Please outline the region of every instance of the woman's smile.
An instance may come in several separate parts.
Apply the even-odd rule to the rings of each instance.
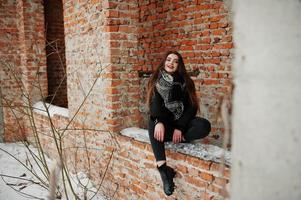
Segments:
[[[175,54],[171,54],[167,56],[165,63],[165,68],[164,66],[165,71],[167,71],[169,73],[175,73],[173,72],[177,71],[178,67],[178,61],[179,59],[177,55]]]

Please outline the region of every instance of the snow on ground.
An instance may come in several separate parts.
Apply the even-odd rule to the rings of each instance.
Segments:
[[[24,163],[26,163],[27,158],[30,158],[28,151],[22,143],[0,143],[0,174],[2,175],[2,179],[0,176],[0,200],[21,200],[36,199],[32,197],[38,197],[38,199],[48,199],[48,190],[42,187],[37,184],[31,183],[24,179],[38,181],[32,174],[21,165],[18,161],[8,154],[9,153],[13,155]],[[76,176],[72,175],[73,184],[76,192],[83,200],[83,195],[82,189],[76,180],[79,179],[82,184],[87,184],[90,191],[96,191],[91,182],[84,173],[78,173]],[[92,200],[108,200],[105,196],[98,194]],[[37,165],[33,165],[33,168],[41,175],[37,167]],[[50,165],[54,162],[48,158],[45,158]],[[29,148],[34,152],[37,153],[36,149],[32,147]],[[88,193],[88,196],[92,197],[94,193]],[[17,177],[21,179],[12,178],[8,177],[10,176]],[[21,193],[25,193],[31,195],[31,196],[26,195]],[[7,151],[8,153],[3,152]],[[34,159],[30,159],[31,161]]]

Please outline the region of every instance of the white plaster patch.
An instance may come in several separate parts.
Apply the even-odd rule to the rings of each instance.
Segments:
[[[176,152],[178,152],[196,157],[204,160],[218,162],[216,163],[220,163],[224,162],[226,165],[230,166],[231,164],[230,159],[231,161],[231,156],[230,151],[225,150],[217,146],[205,144],[197,143],[196,144],[188,143],[173,144],[172,142],[166,142],[165,145],[166,149],[170,149]],[[147,129],[143,129],[135,127],[132,127],[121,130],[121,135],[127,136],[133,138],[138,141],[149,143],[151,143],[150,142]]]

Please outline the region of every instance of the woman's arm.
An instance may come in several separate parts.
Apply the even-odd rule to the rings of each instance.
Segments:
[[[174,121],[174,125],[176,129],[181,130],[183,133],[185,129],[190,121],[196,116],[197,110],[195,106],[190,102],[188,93],[186,93],[184,99],[185,99],[184,104],[184,111],[182,115],[179,119]]]
[[[150,108],[150,116],[151,118],[155,123],[154,138],[159,141],[162,142],[164,141],[165,129],[163,122],[164,122],[169,118],[168,113],[169,111],[165,108],[163,99],[162,98],[159,93],[155,90],[151,101]]]
[[[172,113],[165,107],[164,102],[162,98],[159,93],[158,93],[155,88],[154,92],[150,105],[150,115],[151,119],[155,121],[156,125],[159,122],[164,122],[171,119],[172,115]]]

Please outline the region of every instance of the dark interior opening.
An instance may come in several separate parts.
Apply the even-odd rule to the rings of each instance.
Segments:
[[[46,36],[46,44],[47,66],[48,88],[48,95],[46,99],[46,102],[62,107],[68,108],[67,89],[66,62],[65,55],[64,25],[63,12],[63,7],[62,0],[52,0],[50,1],[44,1],[45,24]]]

